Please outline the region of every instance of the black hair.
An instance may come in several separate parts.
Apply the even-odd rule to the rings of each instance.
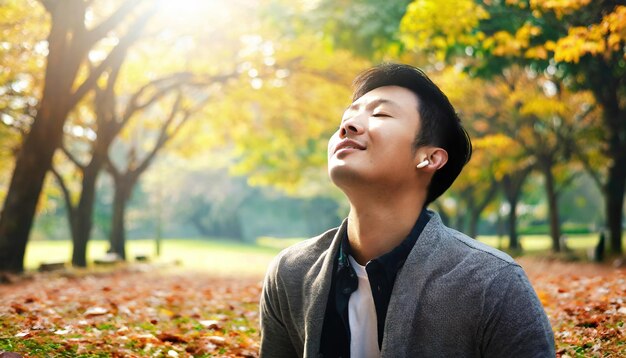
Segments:
[[[373,89],[385,86],[397,86],[405,88],[413,92],[417,96],[420,125],[413,144],[413,150],[426,145],[436,146],[444,149],[448,154],[448,161],[444,166],[435,172],[429,185],[425,206],[431,203],[445,192],[453,183],[466,163],[470,160],[472,152],[471,140],[462,125],[460,119],[446,95],[428,77],[421,69],[409,65],[392,63],[384,63],[367,70],[358,75],[354,82],[353,102]]]

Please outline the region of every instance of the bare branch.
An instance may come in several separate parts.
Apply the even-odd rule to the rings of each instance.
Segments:
[[[581,176],[582,172],[575,172],[570,175],[567,176],[555,189],[555,195],[558,196],[561,194],[564,189],[571,185],[572,182],[576,179]]]
[[[165,139],[165,141],[166,141],[176,136],[176,135],[181,129],[184,125],[196,111],[186,111],[183,116],[183,117],[178,123],[174,129],[171,132]]]
[[[141,87],[131,98],[125,112],[122,117],[121,123],[122,127],[135,113],[148,107],[171,91],[176,89],[183,85],[194,87],[203,87],[215,83],[223,83],[232,78],[236,77],[237,73],[232,73],[214,76],[195,76],[191,73],[187,72],[179,72],[155,80]],[[144,94],[153,87],[160,89],[143,103],[139,103]]]
[[[181,91],[179,89],[176,99],[168,116],[161,128],[158,138],[154,146],[148,155],[144,159],[136,168],[129,168],[129,170],[133,172],[135,176],[138,176],[147,169],[159,150],[162,148],[169,138],[168,134],[167,134],[170,127],[180,110],[182,103],[183,96]]]
[[[105,159],[105,167],[108,172],[113,176],[114,180],[117,181],[121,178],[122,174],[119,170],[111,160],[110,155],[109,157],[108,153]]]
[[[154,12],[150,11],[142,15],[135,23],[127,33],[111,51],[105,59],[100,63],[83,83],[76,90],[73,94],[68,105],[73,108],[84,96],[87,92],[96,86],[97,81],[104,71],[111,66],[125,57],[128,49],[139,37],[147,22]]]
[[[69,160],[76,166],[81,170],[84,170],[86,166],[80,162],[76,156],[75,156],[67,149],[65,145],[62,145],[61,148],[62,151]]]
[[[162,88],[147,101],[142,104],[137,104],[139,96],[155,83],[154,82],[142,87],[133,97],[134,104],[126,112],[123,121],[127,121],[131,117],[133,113],[150,105],[173,89],[178,88],[178,92],[174,103],[160,130],[159,135],[152,149],[139,165],[134,168],[129,167],[127,172],[136,177],[146,170],[160,149],[173,137],[178,133],[191,116],[205,106],[211,97],[207,97],[189,109],[182,109],[183,91],[179,87],[185,85],[196,87],[202,87],[214,83],[223,82],[237,75],[233,73],[229,74],[216,76],[209,76],[202,78],[197,78],[193,81],[188,81],[189,77],[187,75],[183,76],[181,81]],[[176,119],[182,110],[182,113],[182,118],[174,125]],[[156,81],[163,81],[176,76],[174,76],[158,80]]]
[[[182,72],[169,75],[152,81],[146,84],[133,94],[122,117],[122,125],[130,119],[134,113],[147,107],[162,97],[170,91],[178,87],[183,83],[190,81],[193,77],[193,74],[186,72]],[[171,85],[161,87],[149,100],[141,104],[139,102],[144,94],[153,87],[158,88],[162,85],[171,81]]]
[[[604,184],[601,178],[599,171],[592,167],[589,157],[585,153],[577,148],[575,150],[575,155],[582,164],[585,170],[590,176],[596,185],[598,189],[602,192],[604,189]]]
[[[89,43],[94,43],[106,36],[108,32],[115,28],[118,25],[128,16],[132,13],[132,10],[143,0],[128,0],[121,5],[116,11],[105,20],[91,30],[89,31],[88,38]]]
[[[96,85],[95,88],[96,94],[95,98],[96,116],[96,120],[98,124],[98,130],[104,132],[104,128],[111,128],[112,124],[117,123],[116,116],[116,98],[114,89],[120,72],[121,66],[123,61],[119,60],[112,64],[111,70],[107,80],[106,87],[103,89]],[[115,130],[108,130],[112,133],[102,133],[107,134],[115,135]]]
[[[72,227],[74,224],[74,220],[76,208],[73,205],[71,201],[71,195],[67,186],[63,178],[58,171],[54,165],[52,165],[50,170],[54,176],[63,194],[64,200],[66,204],[67,209],[69,213],[69,217],[71,222]]]
[[[478,212],[482,212],[492,200],[497,192],[498,188],[497,182],[493,177],[491,180],[491,184],[487,192],[484,196],[483,194],[482,201],[478,202],[477,208]]]

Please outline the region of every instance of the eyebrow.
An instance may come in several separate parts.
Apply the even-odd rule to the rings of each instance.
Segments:
[[[366,104],[366,107],[373,108],[374,108],[382,104],[389,104],[395,107],[399,107],[397,103],[393,101],[386,99],[382,98],[378,98]],[[353,110],[357,109],[362,105],[353,103],[351,105],[346,108],[346,110]]]

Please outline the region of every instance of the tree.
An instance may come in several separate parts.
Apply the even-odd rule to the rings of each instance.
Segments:
[[[85,18],[89,3],[81,0],[41,0],[50,15],[50,30],[48,38],[48,54],[42,93],[34,119],[17,157],[12,177],[0,220],[0,270],[22,271],[24,254],[35,211],[46,173],[50,169],[54,153],[61,144],[64,125],[69,113],[87,93],[93,89],[102,73],[136,41],[153,12],[145,11],[135,18],[128,20],[142,1],[138,0],[127,1],[97,25],[88,29]],[[80,70],[91,49],[102,39],[123,22],[128,22],[126,34],[119,37],[119,42],[87,77],[83,78]]]
[[[553,252],[560,252],[561,223],[558,202],[559,193],[573,181],[579,172],[571,171],[572,149],[578,145],[577,140],[588,122],[584,121],[585,117],[590,115],[594,107],[592,95],[583,91],[572,93],[555,81],[526,69],[512,67],[505,70],[502,76],[492,79],[496,84],[501,82],[503,117],[498,121],[497,129],[517,141],[523,150],[523,156],[530,158],[534,163],[534,167],[541,172],[544,178]]]
[[[464,126],[472,138],[473,150],[472,158],[463,170],[463,174],[458,178],[443,198],[442,208],[450,210],[453,202],[456,207],[453,215],[448,212],[448,216],[456,216],[456,224],[450,224],[458,229],[465,232],[471,237],[476,238],[480,216],[485,209],[494,198],[498,188],[497,165],[502,159],[500,153],[510,144],[506,139],[491,132],[487,123],[499,113],[497,107],[492,104],[494,98],[490,96],[475,97],[476,92],[489,92],[493,90],[489,83],[483,80],[471,77],[459,70],[449,66],[440,71],[433,69],[429,72],[429,76],[441,87],[457,110]]]
[[[168,141],[179,133],[181,129],[207,102],[210,97],[201,93],[192,93],[185,98],[184,85],[175,91],[174,100],[161,105],[160,111],[165,117],[156,131],[156,136],[152,141],[151,148],[140,158],[142,150],[141,146],[147,145],[140,142],[146,138],[139,138],[147,133],[138,134],[137,140],[128,143],[123,165],[124,169],[120,169],[111,156],[107,154],[106,161],[106,168],[113,178],[115,188],[114,193],[112,223],[110,237],[110,252],[118,254],[120,258],[125,259],[125,215],[126,205],[139,178],[150,166],[158,152],[162,150]],[[205,82],[187,84],[187,87],[199,85],[203,87],[208,83],[216,83],[226,81],[231,75],[216,76]],[[108,108],[108,111],[115,111],[115,108]]]
[[[78,203],[74,205],[70,191],[59,171],[51,168],[64,194],[72,236],[73,247],[72,264],[79,267],[86,267],[86,248],[91,233],[95,200],[97,177],[106,163],[111,145],[118,135],[133,118],[173,91],[179,90],[183,85],[191,83],[194,76],[187,73],[178,73],[154,80],[142,86],[130,96],[124,110],[120,111],[117,107],[118,99],[115,90],[122,63],[121,61],[114,64],[103,88],[98,85],[95,91],[93,108],[95,108],[95,129],[88,128],[84,131],[93,130],[95,134],[95,140],[87,143],[90,148],[88,155],[89,159],[85,162],[78,158],[85,156],[72,152],[71,143],[66,143],[62,148],[66,156],[75,166],[80,173],[81,181]]]
[[[509,1],[477,2],[470,0],[447,1],[443,7],[433,0],[417,0],[410,4],[400,26],[408,46],[437,53],[439,58],[454,61],[461,61],[471,73],[487,76],[503,73],[504,69],[515,65],[528,66],[536,72],[545,71],[573,90],[585,89],[591,92],[602,111],[603,140],[607,145],[605,154],[610,160],[602,185],[606,206],[607,227],[610,231],[611,250],[615,253],[622,254],[622,228],[623,206],[626,183],[626,103],[620,99],[626,91],[626,6],[614,1],[598,1],[578,0],[554,2],[548,1]],[[460,18],[452,15],[456,11],[464,11],[463,21],[456,21]]]
[[[40,85],[43,76],[45,56],[47,49],[46,42],[41,40],[46,36],[48,17],[44,9],[33,0],[23,1],[12,0],[3,2],[0,12],[0,33],[2,37],[2,46],[0,46],[0,56],[3,66],[0,75],[0,111],[1,119],[0,124],[5,129],[12,128],[23,134],[27,131],[36,113],[36,107],[40,93]]]
[[[3,2],[0,12],[0,33],[2,37],[2,46],[0,46],[0,57],[2,61],[2,71],[0,71],[0,199],[4,202],[15,157],[19,151],[21,143],[29,128],[35,115],[38,101],[41,81],[43,76],[46,47],[45,42],[41,41],[46,35],[48,18],[44,8],[32,1],[27,2],[15,0]]]
[[[441,87],[458,110],[462,121],[473,139],[474,152],[462,175],[457,179],[451,189],[451,195],[457,198],[457,213],[469,212],[468,233],[475,238],[477,223],[481,213],[495,195],[497,187],[502,189],[509,208],[507,221],[508,225],[509,248],[515,251],[521,250],[517,232],[517,207],[522,195],[522,187],[535,162],[518,137],[517,129],[523,125],[519,120],[519,104],[517,100],[521,91],[515,96],[515,86],[504,80],[487,80],[470,76],[454,68],[449,67],[440,72],[431,71],[431,75],[436,83]],[[533,136],[532,132],[525,135]]]
[[[521,251],[522,249],[517,231],[517,209],[521,196],[524,183],[532,170],[532,166],[527,166],[516,170],[510,171],[503,175],[501,182],[504,195],[507,200],[509,209],[507,222],[509,237],[509,249],[515,251]]]
[[[410,1],[411,0],[389,0],[384,2],[373,0],[341,1],[323,0],[318,2],[313,10],[299,15],[302,20],[302,26],[308,29],[319,29],[325,33],[326,37],[335,49],[348,49],[360,57],[377,61],[390,57],[397,57],[402,51],[404,44],[400,39],[397,29]],[[278,26],[287,27],[284,23]]]
[[[366,61],[356,59],[347,51],[329,49],[322,44],[316,36],[304,33],[293,39],[275,35],[269,32],[266,39],[259,37],[247,51],[248,56],[240,60],[247,65],[245,75],[224,90],[228,100],[217,103],[209,108],[210,113],[216,113],[213,137],[217,136],[227,143],[232,143],[236,163],[233,169],[234,174],[247,175],[252,185],[271,185],[294,195],[312,196],[321,193],[329,196],[330,187],[325,168],[328,139],[336,129],[343,111],[350,100],[350,84],[356,73],[368,66]],[[266,65],[267,57],[271,58],[271,66]],[[263,52],[272,54],[267,56]]]

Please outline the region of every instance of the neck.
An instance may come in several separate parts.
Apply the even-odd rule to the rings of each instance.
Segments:
[[[420,214],[425,202],[425,193],[411,188],[411,190],[383,191],[369,191],[365,193],[347,193],[350,203],[350,212],[348,218],[348,234],[352,255],[359,264],[364,265],[369,261],[378,257],[390,251],[399,245],[409,234]]]

